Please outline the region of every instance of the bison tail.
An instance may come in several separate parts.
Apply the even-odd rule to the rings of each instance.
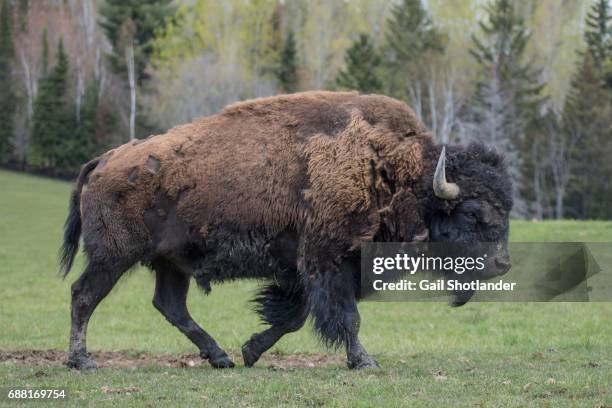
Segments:
[[[272,283],[261,288],[258,294],[252,301],[255,305],[254,310],[260,317],[262,321],[270,325],[285,327],[289,325],[296,320],[301,321],[305,320],[308,310],[302,289],[296,285],[288,288],[282,288],[276,284]]]
[[[80,173],[77,180],[75,188],[72,193],[70,198],[69,211],[64,227],[64,239],[59,254],[60,271],[63,277],[68,274],[73,264],[75,256],[79,248],[79,241],[81,233],[81,222],[80,203],[82,190],[88,175],[98,164],[100,158],[96,158],[82,166]]]

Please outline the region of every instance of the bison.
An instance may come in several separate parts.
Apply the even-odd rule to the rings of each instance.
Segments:
[[[198,347],[201,357],[217,368],[234,367],[234,363],[212,337],[192,319],[185,304],[191,278],[207,293],[211,283],[240,278],[258,278],[267,281],[254,300],[258,314],[271,327],[252,336],[242,347],[243,362],[250,367],[285,334],[297,331],[311,315],[314,328],[328,345],[345,347],[349,369],[379,367],[358,340],[360,318],[356,304],[360,294],[360,244],[364,242],[398,241],[498,242],[497,264],[503,272],[508,268],[507,242],[509,213],[512,203],[509,177],[502,156],[480,144],[441,147],[406,104],[385,96],[316,91],[264,98],[233,104],[220,113],[142,140],[135,140],[107,152],[82,166],[71,199],[60,257],[64,277],[70,270],[82,236],[88,265],[72,287],[69,366],[83,371],[97,368],[86,352],[86,330],[91,314],[125,272],[139,262],[155,272],[154,307]],[[469,297],[456,294],[455,306],[466,302]]]

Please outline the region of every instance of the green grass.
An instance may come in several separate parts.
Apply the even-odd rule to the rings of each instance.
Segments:
[[[83,375],[58,365],[45,367],[0,363],[0,387],[67,387],[74,395],[63,405],[196,406],[293,406],[298,405],[379,406],[603,406],[612,404],[612,303],[471,303],[454,310],[441,303],[385,303],[365,302],[359,305],[362,316],[361,339],[365,346],[384,366],[380,371],[351,372],[341,365],[274,370],[262,364],[252,369],[214,370],[205,365],[183,369],[154,366],[132,369],[106,368],[93,375]],[[82,259],[64,282],[57,277],[56,254],[66,213],[70,184],[0,170],[0,350],[37,349],[68,349],[70,284],[78,275]],[[91,320],[88,338],[89,350],[130,350],[173,355],[196,352],[195,348],[151,306],[153,283],[150,273],[140,267],[125,277],[101,305]],[[255,331],[261,328],[247,301],[257,286],[256,282],[245,281],[215,286],[209,297],[194,289],[190,294],[189,305],[194,318],[227,350],[237,354],[242,343]],[[571,241],[612,242],[612,222],[512,222],[511,235],[512,241]],[[308,328],[283,338],[272,351],[282,354],[305,353],[335,353],[322,347]],[[130,395],[102,393],[103,386],[114,387],[136,386],[141,390]]]

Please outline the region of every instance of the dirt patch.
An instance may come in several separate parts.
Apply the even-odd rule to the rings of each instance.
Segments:
[[[208,366],[207,361],[202,359],[196,354],[186,354],[178,356],[164,355],[155,355],[139,352],[125,350],[123,351],[101,352],[91,352],[90,355],[101,368],[109,367],[118,368],[134,368],[151,365],[166,367],[194,367],[202,365]],[[265,353],[256,365],[262,367],[281,370],[297,368],[312,368],[327,365],[345,365],[344,358],[338,355],[322,354],[301,354],[287,355],[276,353]],[[64,365],[68,358],[68,352],[59,350],[17,350],[13,351],[0,351],[0,364],[20,364],[37,366],[58,365]],[[230,356],[237,365],[242,365],[242,357],[230,352]]]

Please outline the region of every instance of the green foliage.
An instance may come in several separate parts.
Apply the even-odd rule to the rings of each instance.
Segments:
[[[64,150],[67,146],[66,142],[74,132],[74,122],[67,101],[67,87],[69,64],[62,40],[60,39],[57,50],[57,62],[47,77],[40,81],[38,94],[34,103],[34,109],[32,129],[32,148],[41,159],[43,165],[53,168],[62,166],[63,157],[68,153]]]
[[[504,153],[508,159],[510,174],[513,181],[514,215],[523,217],[530,213],[529,203],[534,200],[530,193],[534,188],[531,184],[534,168],[531,162],[537,158],[531,153],[537,137],[541,135],[537,128],[540,110],[545,98],[541,95],[544,85],[540,80],[541,71],[533,61],[527,60],[525,50],[530,39],[530,35],[523,18],[510,0],[493,0],[486,6],[487,18],[479,23],[480,35],[472,35],[473,47],[470,51],[476,62],[480,76],[476,84],[476,90],[466,113],[467,120],[473,127],[473,133],[476,139],[494,146]]]
[[[605,86],[609,91],[612,91],[612,58],[607,61],[606,61],[603,67],[603,74],[604,78]]]
[[[543,100],[540,94],[543,87],[539,80],[540,70],[534,66],[533,61],[525,61],[525,52],[530,36],[529,32],[524,24],[524,20],[517,12],[511,0],[494,0],[485,7],[488,14],[488,22],[482,20],[479,24],[482,34],[481,39],[474,34],[473,39],[474,48],[469,51],[477,61],[484,78],[477,83],[476,101],[482,104],[487,104],[485,94],[490,87],[491,79],[495,81],[503,98],[513,111],[506,119],[512,122],[506,124],[517,127],[535,113]],[[518,135],[509,135],[515,137]]]
[[[113,48],[113,52],[109,57],[111,65],[116,72],[126,72],[124,49],[127,41],[134,41],[137,78],[139,82],[147,79],[146,67],[153,53],[153,44],[157,32],[161,30],[176,10],[172,0],[106,0],[100,7],[99,11],[103,19],[100,24]]]
[[[100,104],[98,82],[94,81],[88,85],[85,91],[77,117],[73,103],[69,102],[68,95],[69,63],[62,39],[58,44],[57,55],[57,63],[48,75],[41,80],[39,92],[35,101],[32,131],[32,147],[41,164],[55,171],[75,171],[82,164],[91,159],[98,149],[96,134],[104,128],[104,124],[99,123],[102,115],[98,114]]]
[[[345,68],[339,72],[336,82],[339,87],[348,90],[356,90],[363,93],[374,93],[379,92],[382,88],[382,82],[379,76],[379,68],[381,64],[381,59],[374,47],[368,34],[361,34],[359,37],[347,51],[345,57]]]
[[[383,52],[385,58],[386,76],[386,91],[391,95],[401,98],[407,99],[407,84],[421,80],[430,73],[433,58],[440,55],[444,52],[447,40],[437,29],[428,13],[423,7],[421,0],[404,0],[394,6],[387,22]]]
[[[381,51],[383,58],[383,73],[384,93],[406,101],[413,108],[420,119],[435,132],[437,124],[436,120],[438,112],[436,102],[444,91],[435,84],[448,73],[448,66],[443,61],[448,38],[435,25],[432,18],[420,0],[403,0],[394,5],[386,22],[386,27]]]
[[[595,0],[592,5],[585,22],[586,26],[584,37],[587,47],[587,51],[591,56],[595,65],[598,69],[602,69],[605,62],[609,59],[612,52],[612,13],[610,4],[608,0]]]
[[[27,30],[28,20],[29,0],[18,0],[18,6],[20,26],[21,30]]]
[[[279,68],[278,68],[276,73],[278,81],[282,89],[287,93],[296,92],[299,86],[297,53],[295,37],[293,31],[289,31],[287,35],[281,52]]]
[[[11,10],[9,1],[5,0],[0,4],[0,112],[0,163],[11,153],[11,140],[14,136],[16,104],[15,99],[16,98],[14,71],[15,52],[13,42],[13,37],[11,19]]]
[[[86,88],[79,114],[79,119],[74,138],[69,139],[69,143],[65,149],[69,154],[65,161],[65,166],[71,168],[76,169],[83,163],[92,159],[97,150],[96,135],[97,131],[103,128],[103,124],[98,123],[99,119],[98,109],[100,104],[99,97],[99,85],[97,81],[93,81]]]
[[[274,7],[276,4],[276,0],[252,0],[245,3],[241,2],[237,3],[236,7],[241,10],[240,14],[244,29],[232,34],[245,46],[246,56],[246,63],[252,72],[252,76],[258,76],[273,71],[278,54],[274,49],[273,27]]]
[[[608,86],[607,78],[612,61],[612,14],[606,0],[596,0],[586,18],[586,30],[584,36],[586,48],[582,53],[566,102],[563,118],[566,137],[572,141],[571,160],[567,165],[572,166],[573,177],[569,187],[567,202],[571,216],[582,218],[612,218],[612,210],[609,205],[612,200],[612,191],[609,181],[612,176],[612,164],[610,160],[612,153],[612,88]]]
[[[6,81],[6,57],[0,56],[0,117],[16,118],[0,121],[0,154],[8,159],[13,142],[16,154],[36,153],[30,157],[49,166],[74,167],[112,133],[113,143],[122,142],[121,132],[109,132],[109,119],[125,108],[126,43],[134,44],[137,86],[136,134],[153,133],[213,112],[234,101],[305,89],[346,88],[383,93],[405,100],[439,141],[482,140],[505,152],[515,181],[516,217],[551,216],[556,193],[550,164],[553,156],[566,157],[554,144],[572,145],[570,192],[565,202],[570,217],[607,217],[603,202],[610,201],[606,179],[612,152],[608,148],[612,75],[610,0],[593,0],[590,12],[584,2],[548,0],[519,2],[490,0],[483,14],[482,1],[408,0],[295,1],[263,0],[105,0],[87,3],[96,6],[86,11],[78,2],[67,8],[65,1],[35,2],[24,0],[0,0],[0,5],[11,10],[1,26],[2,38],[12,34],[19,53],[0,51],[11,58],[11,79]],[[87,34],[87,53],[79,55],[79,70],[67,71],[61,108],[53,104],[58,96],[49,97],[55,62],[54,48],[58,32],[63,34],[71,56],[84,52],[82,39],[69,37]],[[94,56],[101,46],[100,31],[88,24],[97,20],[113,48],[106,62],[115,75],[106,76],[106,86],[98,93],[103,100],[95,102],[93,72],[100,68]],[[79,116],[75,114],[74,97],[77,72],[83,74],[88,87]],[[43,93],[34,105],[50,105],[51,109],[36,109],[36,135],[31,135],[31,98],[37,88]],[[58,138],[57,128],[71,128],[61,143],[51,142],[40,148],[41,135],[53,133]],[[60,30],[50,19],[61,15]],[[531,203],[541,203],[545,210],[534,211]],[[46,24],[50,30],[51,50],[47,44]],[[365,45],[358,33],[369,33]],[[577,54],[575,50],[584,41],[584,52]],[[568,130],[579,139],[572,141]]]
[[[49,52],[48,45],[48,32],[46,26],[43,30],[43,32],[41,42],[42,53],[41,54],[41,72],[43,77],[47,75],[48,71]]]

